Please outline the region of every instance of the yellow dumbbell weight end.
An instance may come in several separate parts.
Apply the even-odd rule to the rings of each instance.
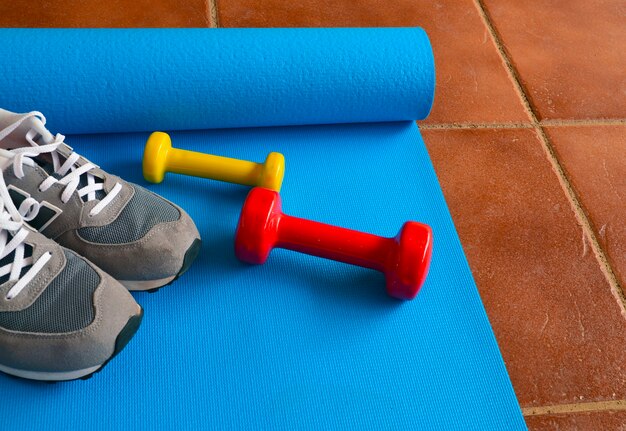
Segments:
[[[262,168],[257,186],[273,190],[279,192],[281,188],[284,176],[285,162],[284,156],[280,153],[274,152],[270,152],[262,166]]]
[[[144,151],[143,164],[143,171],[145,179],[151,182],[158,183],[162,181],[166,172],[171,172],[251,186],[259,186],[273,190],[280,191],[284,174],[284,167],[285,163],[283,154],[271,152],[263,164],[173,148],[168,134],[160,132],[155,132],[149,137]]]
[[[159,183],[163,181],[166,170],[168,153],[172,148],[171,143],[171,139],[168,134],[161,132],[155,132],[150,135],[145,147],[142,164],[144,178],[148,181],[154,183]]]

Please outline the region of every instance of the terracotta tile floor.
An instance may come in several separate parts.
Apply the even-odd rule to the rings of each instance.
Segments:
[[[602,430],[626,429],[626,247],[626,9],[623,0],[556,0],[552,1],[478,0],[205,0],[138,0],[129,3],[118,0],[97,0],[82,8],[67,0],[47,2],[36,8],[24,0],[0,0],[0,26],[88,27],[163,26],[258,27],[337,26],[422,26],[429,32],[435,53],[438,77],[435,107],[430,117],[420,125],[529,427],[535,430],[569,429]]]

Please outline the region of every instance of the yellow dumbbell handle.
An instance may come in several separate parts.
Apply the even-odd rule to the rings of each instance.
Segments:
[[[143,172],[147,181],[158,183],[162,181],[166,172],[172,172],[250,186],[258,186],[280,191],[284,174],[284,156],[279,153],[270,153],[264,163],[259,163],[184,150],[172,148],[170,136],[162,132],[154,132],[147,141],[143,159]]]
[[[207,178],[250,186],[254,186],[257,182],[264,166],[253,162],[190,151],[177,149],[171,149],[168,155],[167,166],[167,171],[187,175]]]

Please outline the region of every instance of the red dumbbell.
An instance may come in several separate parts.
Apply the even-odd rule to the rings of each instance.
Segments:
[[[386,288],[389,295],[401,299],[414,299],[426,277],[432,254],[432,232],[429,226],[415,222],[406,222],[395,238],[386,238],[289,216],[282,213],[280,195],[274,191],[257,187],[251,190],[247,197],[242,210],[235,238],[235,252],[237,257],[244,262],[255,264],[265,263],[272,248],[283,248],[381,271],[386,275]]]

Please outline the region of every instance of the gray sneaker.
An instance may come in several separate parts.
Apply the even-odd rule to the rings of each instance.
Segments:
[[[45,127],[45,119],[41,113],[16,114],[0,109],[0,163],[11,197],[25,221],[34,229],[92,261],[131,290],[154,290],[172,282],[187,270],[199,252],[200,236],[194,223],[180,207],[141,187],[105,172],[76,153],[64,143],[64,135],[52,135]]]
[[[22,378],[51,381],[62,381],[88,377],[99,370],[123,348],[136,332],[142,319],[142,309],[123,286],[91,263],[24,225],[17,210],[12,204],[5,184],[0,173],[0,371]]]

